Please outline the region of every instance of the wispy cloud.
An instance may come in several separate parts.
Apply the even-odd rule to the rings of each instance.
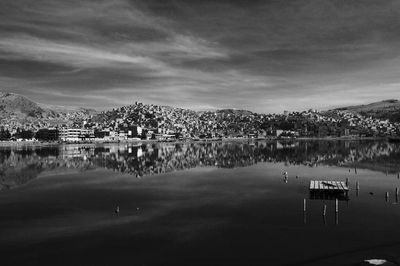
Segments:
[[[142,56],[115,53],[102,49],[66,43],[60,43],[34,38],[27,36],[18,36],[20,37],[8,38],[2,38],[0,41],[0,48],[2,52],[2,57],[8,59],[26,59],[40,61],[48,61],[53,63],[66,64],[78,67],[100,67],[104,66],[117,67],[123,67],[123,64],[137,65],[146,68],[157,70],[163,70],[164,68],[162,63],[150,58]]]

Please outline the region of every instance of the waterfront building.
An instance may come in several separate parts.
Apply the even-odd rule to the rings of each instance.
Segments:
[[[141,137],[143,131],[141,127],[139,126],[131,126],[127,128],[127,137],[130,138],[136,138]]]
[[[60,131],[60,140],[63,141],[75,142],[84,141],[90,141],[94,140],[94,131],[93,129],[73,128],[62,128]]]

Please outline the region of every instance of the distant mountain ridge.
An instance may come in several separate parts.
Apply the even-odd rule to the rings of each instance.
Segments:
[[[389,99],[364,105],[360,105],[352,106],[337,108],[335,110],[343,111],[347,111],[351,112],[358,113],[367,117],[371,117],[384,120],[388,119],[392,122],[400,122],[400,101],[396,99]]]

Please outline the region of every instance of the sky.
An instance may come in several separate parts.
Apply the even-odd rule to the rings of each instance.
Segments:
[[[396,0],[232,0],[59,0],[1,0],[0,5],[0,91],[22,94],[37,102],[46,104],[89,107],[101,110],[139,102],[202,110],[229,108],[244,109],[264,113],[276,113],[314,108],[321,109],[400,98],[400,1]]]

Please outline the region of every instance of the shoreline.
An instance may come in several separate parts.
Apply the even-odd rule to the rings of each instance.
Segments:
[[[297,138],[289,138],[285,139],[279,138],[233,138],[211,139],[205,139],[195,140],[191,139],[183,140],[166,141],[150,140],[133,140],[111,141],[102,141],[97,140],[93,141],[71,142],[64,142],[56,141],[52,142],[32,141],[0,141],[0,147],[7,147],[30,146],[47,146],[70,145],[87,145],[110,144],[131,144],[154,143],[200,143],[223,142],[249,142],[268,141],[272,142],[276,141],[287,142],[310,141],[353,141],[372,140],[379,141],[386,140],[390,139],[387,137],[301,137]]]

